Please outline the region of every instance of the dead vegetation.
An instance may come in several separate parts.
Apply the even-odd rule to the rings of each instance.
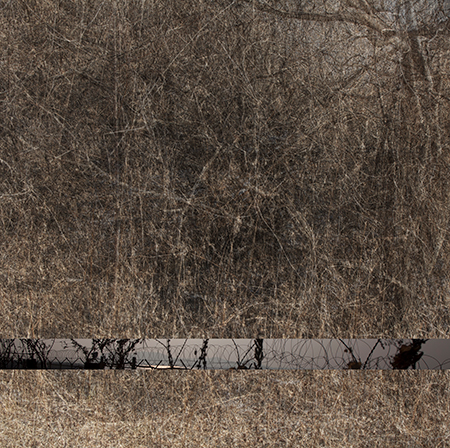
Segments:
[[[195,372],[159,371],[109,371],[101,372],[86,371],[72,372],[1,372],[0,393],[3,409],[0,419],[0,443],[5,448],[21,446],[71,447],[102,446],[143,447],[151,446],[190,447],[247,447],[251,446],[278,447],[337,447],[390,446],[449,446],[448,423],[450,412],[448,372],[422,371],[385,372],[333,371],[312,372],[288,371],[199,371]]]
[[[376,35],[378,25],[350,1],[345,14],[323,23],[315,16],[287,17],[288,5],[269,10],[241,3],[171,2],[148,4],[115,2],[83,4],[47,2],[6,5],[1,12],[3,54],[0,69],[2,97],[0,224],[2,228],[0,275],[3,337],[244,337],[258,335],[265,337],[447,337],[449,325],[449,173],[448,168],[449,102],[447,22],[440,22],[430,13],[415,16],[418,32],[412,33],[401,20],[391,23],[398,32]],[[359,25],[343,20],[352,12],[363,21]],[[420,46],[410,44],[421,32]],[[314,14],[326,14],[317,5]]]
[[[3,338],[100,337],[255,337],[432,338],[449,336],[449,79],[448,9],[444,1],[411,0],[395,2],[346,0],[340,2],[224,1],[85,2],[20,0],[3,4],[0,11],[0,229],[0,333]],[[294,372],[142,373],[2,372],[1,446],[147,446],[151,439],[164,446],[252,446],[366,446],[406,445],[447,446],[448,380],[446,373]]]

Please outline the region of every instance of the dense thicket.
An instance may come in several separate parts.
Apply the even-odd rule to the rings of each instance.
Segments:
[[[426,2],[393,2],[389,11],[379,2],[345,1],[339,8],[331,3],[309,4],[301,11],[289,3],[215,2],[165,0],[150,2],[113,2],[19,1],[1,7],[0,120],[0,192],[2,337],[178,337],[335,337],[448,337],[450,259],[448,237],[450,213],[449,138],[449,48],[447,10],[437,1],[433,10],[418,7]]]

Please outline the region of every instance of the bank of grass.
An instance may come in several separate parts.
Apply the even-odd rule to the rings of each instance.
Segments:
[[[0,443],[2,447],[134,447],[162,446],[167,447],[246,447],[376,447],[409,446],[440,447],[450,446],[448,423],[450,419],[450,392],[449,373],[442,371],[320,371],[234,372],[226,371],[180,372],[135,372],[120,371],[86,372],[17,371],[0,373],[0,397],[2,404],[0,419]]]

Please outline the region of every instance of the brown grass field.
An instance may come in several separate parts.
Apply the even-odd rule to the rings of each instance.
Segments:
[[[303,2],[246,0],[121,1],[17,0],[0,4],[0,338],[170,337],[175,338],[450,338],[450,152],[450,34],[447,3],[442,0],[341,0]],[[0,447],[294,446],[449,447],[449,380],[447,372],[292,371],[230,372],[49,372],[2,371],[0,383]]]
[[[111,370],[98,372],[26,371],[1,372],[1,390],[2,410],[0,421],[0,443],[2,447],[150,447],[154,446],[175,447],[246,447],[251,446],[274,447],[407,447],[446,447],[450,445],[448,423],[450,416],[449,377],[446,371],[247,371],[152,372]]]

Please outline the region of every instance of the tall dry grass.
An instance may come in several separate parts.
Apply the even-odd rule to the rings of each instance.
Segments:
[[[90,6],[67,2],[6,5],[1,11],[3,57],[0,72],[2,98],[0,223],[2,231],[0,270],[1,313],[0,334],[4,337],[254,337],[447,337],[449,325],[449,155],[448,82],[449,47],[444,32],[428,43],[427,77],[422,78],[408,51],[387,41],[375,47],[365,37],[349,40],[344,27],[294,21],[232,5],[169,1],[152,5],[93,2]]]

